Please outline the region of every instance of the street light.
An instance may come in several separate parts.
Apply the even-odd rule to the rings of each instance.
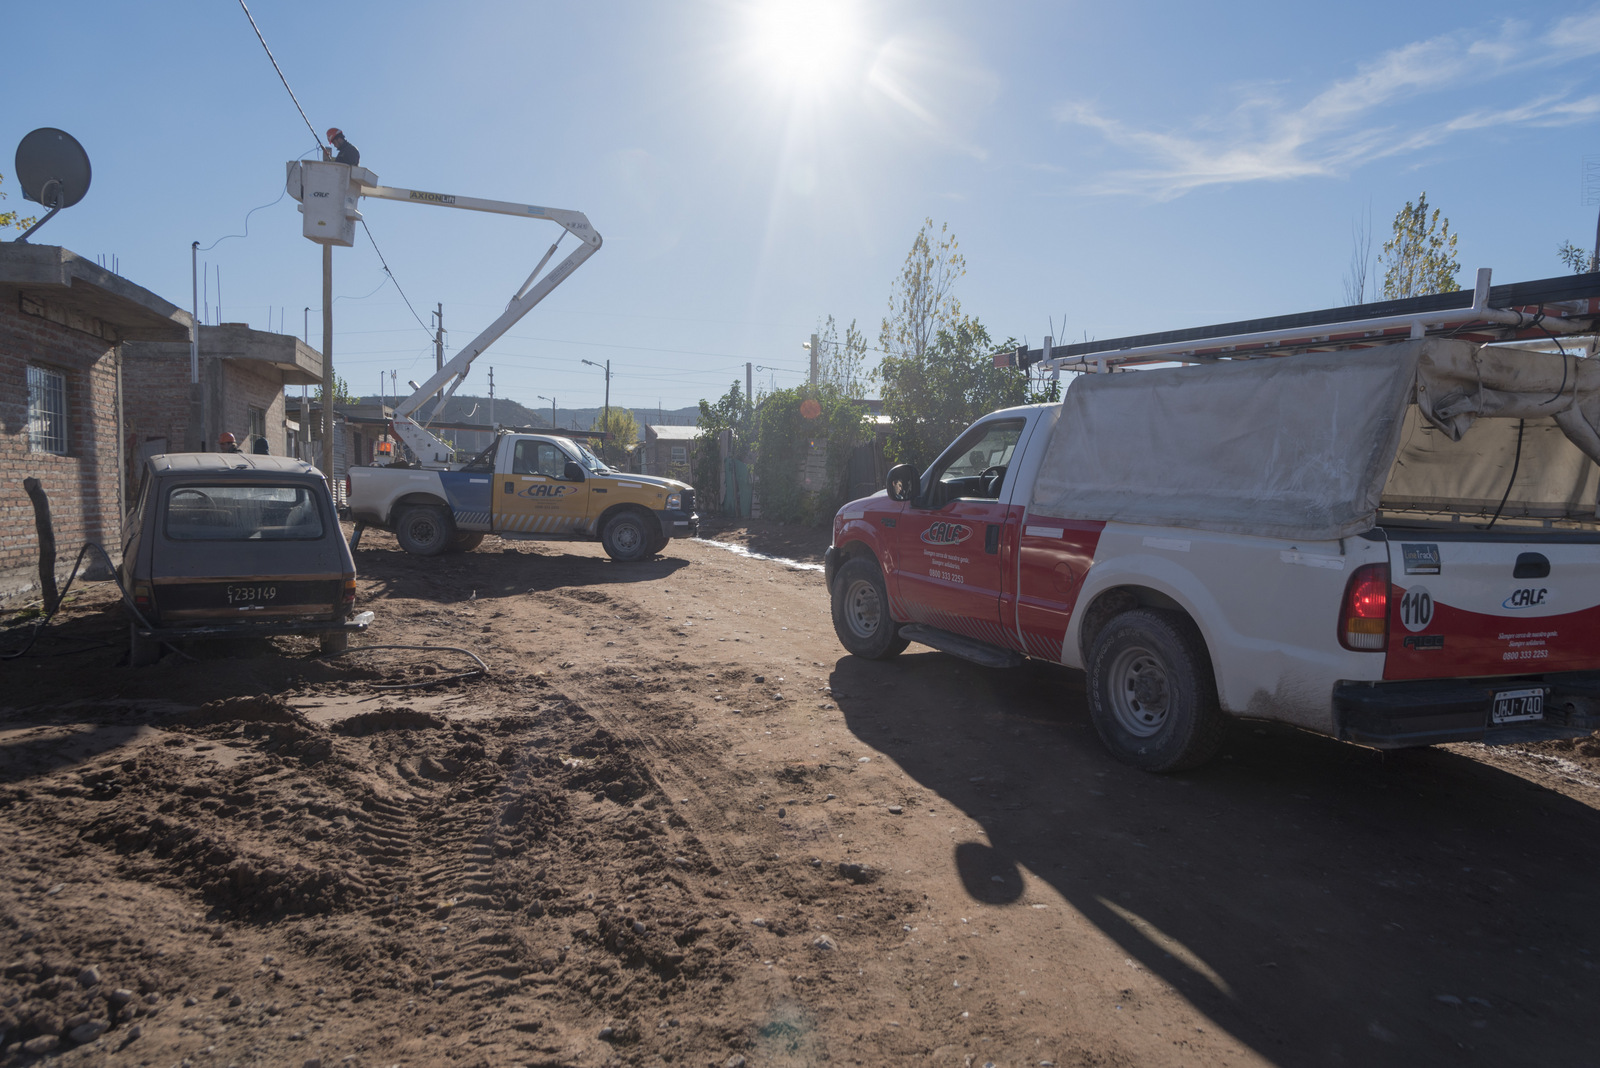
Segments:
[[[553,397],[548,397],[541,395],[536,395],[538,399],[545,400],[549,400],[552,406],[552,412],[551,423],[552,429],[557,429],[556,416],[556,399]]]
[[[603,370],[605,375],[605,392],[604,413],[602,423],[602,450],[604,447],[604,443],[609,432],[609,389],[611,373],[608,359],[604,365],[583,358],[580,362]]]

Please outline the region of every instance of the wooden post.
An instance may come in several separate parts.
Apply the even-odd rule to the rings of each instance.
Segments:
[[[39,563],[40,581],[47,614],[55,612],[59,603],[55,572],[56,546],[48,499],[39,479],[27,476],[23,481],[24,488],[33,505],[39,545]]]

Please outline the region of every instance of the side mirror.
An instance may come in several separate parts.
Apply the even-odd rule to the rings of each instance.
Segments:
[[[568,460],[565,465],[563,475],[563,479],[567,481],[577,482],[581,482],[585,481],[585,474],[581,465],[575,461]]]
[[[887,494],[890,499],[899,502],[911,501],[920,496],[920,473],[910,464],[902,464],[894,467],[888,473],[886,483]]]

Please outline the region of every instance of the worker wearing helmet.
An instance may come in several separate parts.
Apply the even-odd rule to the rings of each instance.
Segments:
[[[328,128],[327,133],[327,138],[333,148],[323,147],[323,159],[354,166],[359,166],[360,151],[346,140],[341,130],[337,128]],[[333,155],[333,149],[337,149],[337,155]]]
[[[229,453],[238,453],[240,452],[235,435],[230,432],[224,432],[219,435],[218,444],[220,452]]]

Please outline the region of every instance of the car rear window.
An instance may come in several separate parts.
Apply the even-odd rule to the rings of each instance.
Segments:
[[[312,489],[303,486],[217,485],[191,485],[176,486],[166,492],[165,534],[168,538],[181,541],[313,540],[323,537],[323,519]]]

